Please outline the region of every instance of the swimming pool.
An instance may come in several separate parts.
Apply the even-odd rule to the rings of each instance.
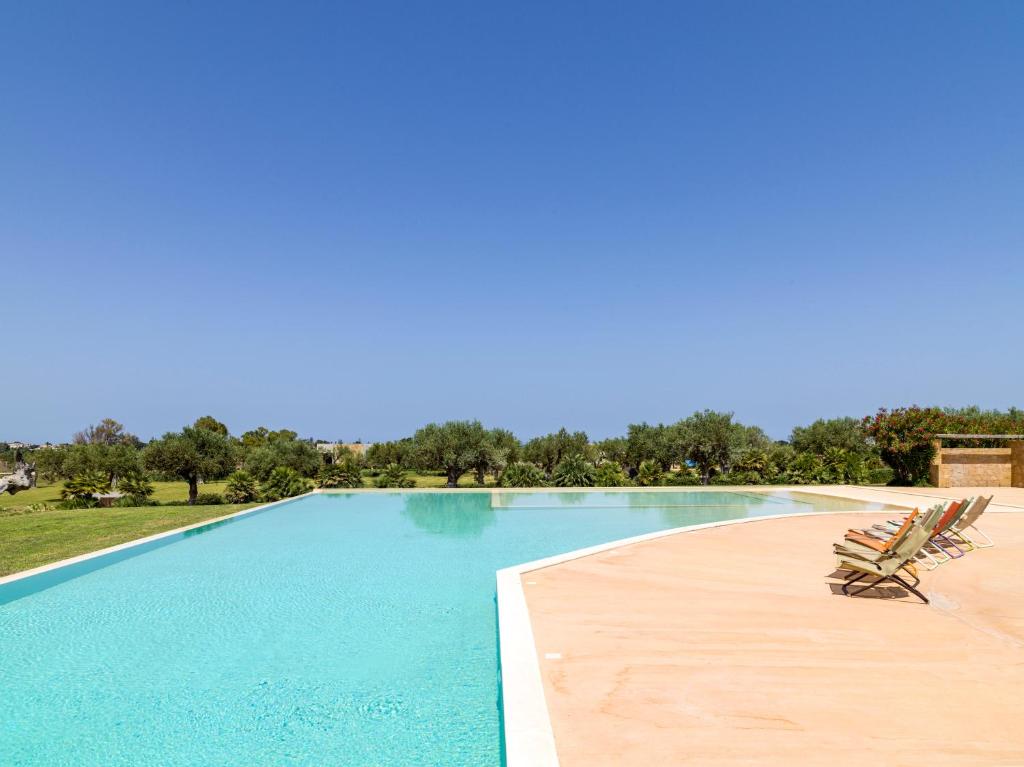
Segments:
[[[884,506],[800,493],[689,491],[522,492],[317,494],[110,556],[0,586],[0,765],[167,765],[274,765],[500,765],[501,758],[495,607],[495,571],[510,565],[608,541],[673,527],[742,517]]]

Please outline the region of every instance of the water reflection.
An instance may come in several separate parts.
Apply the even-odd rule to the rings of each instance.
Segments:
[[[427,533],[458,538],[477,537],[496,521],[495,511],[491,506],[490,493],[411,493],[405,496],[405,504],[401,514],[407,517],[419,528]]]

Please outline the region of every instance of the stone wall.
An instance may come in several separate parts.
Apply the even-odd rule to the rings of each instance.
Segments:
[[[1015,487],[1024,487],[1024,441],[1014,441],[1010,443],[1011,455],[1011,484]]]
[[[1024,443],[1016,442],[1011,447],[999,448],[941,448],[932,464],[931,471],[932,484],[938,487],[989,486],[997,487],[1024,486]]]

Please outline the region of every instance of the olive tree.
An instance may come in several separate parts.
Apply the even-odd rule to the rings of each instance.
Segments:
[[[451,488],[456,487],[460,477],[476,465],[480,463],[484,454],[490,449],[488,433],[479,421],[450,421],[442,424],[431,423],[418,430],[413,437],[413,442],[417,463],[424,468],[444,471],[447,477],[447,487]]]
[[[393,464],[399,465],[404,468],[409,468],[413,462],[414,447],[412,438],[405,438],[395,441],[388,441],[375,443],[369,446],[366,452],[365,459],[368,466],[373,469],[382,470]]]
[[[640,465],[646,461],[655,461],[662,471],[668,471],[672,465],[681,462],[684,450],[681,442],[678,428],[661,424],[653,425],[642,423],[628,425],[624,463],[634,471],[638,471]]]
[[[105,474],[108,484],[113,484],[120,478],[141,475],[140,451],[129,443],[115,443],[97,442],[74,444],[65,449],[61,470],[63,474],[67,478],[92,472]]]
[[[697,412],[675,425],[681,447],[685,455],[698,469],[703,484],[708,484],[713,472],[729,473],[734,460],[744,453],[753,450],[768,450],[773,443],[760,428],[733,422],[733,413],[705,410]]]
[[[519,440],[509,431],[504,429],[493,429],[488,431],[484,440],[479,446],[478,452],[470,467],[475,472],[477,484],[484,485],[486,473],[492,473],[496,476],[510,463],[516,462],[520,448]]]
[[[581,431],[571,433],[563,427],[557,432],[529,440],[522,449],[523,458],[536,464],[542,468],[548,476],[553,475],[555,469],[567,456],[580,455],[586,455],[589,449],[589,440],[587,434]]]
[[[225,476],[235,468],[235,449],[227,437],[209,429],[186,426],[181,432],[166,434],[161,438],[150,443],[143,451],[143,463],[147,469],[166,475],[175,476],[187,482],[189,486],[188,504],[194,506],[198,492],[198,483],[201,478],[210,479]]]
[[[863,455],[874,452],[860,420],[850,417],[845,418],[819,419],[808,426],[793,428],[789,441],[798,452],[811,452],[823,457],[829,449],[841,449],[847,452]]]
[[[262,482],[266,481],[275,468],[282,466],[290,468],[303,477],[313,477],[322,466],[322,457],[318,450],[307,441],[286,437],[274,438],[266,444],[247,450],[244,460],[244,468]]]

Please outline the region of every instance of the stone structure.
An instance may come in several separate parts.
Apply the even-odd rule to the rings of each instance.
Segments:
[[[344,455],[343,451],[348,451],[359,457],[364,457],[371,443],[332,443],[322,442],[316,444],[317,450],[323,454],[325,462],[329,464],[336,462],[340,457]]]
[[[988,486],[1001,487],[1024,487],[1024,437],[1016,435],[939,435],[934,444],[935,448],[930,471],[931,484],[939,488]],[[943,438],[974,439],[1008,439],[1006,447],[983,448],[979,447],[963,448],[950,448],[941,446]]]

